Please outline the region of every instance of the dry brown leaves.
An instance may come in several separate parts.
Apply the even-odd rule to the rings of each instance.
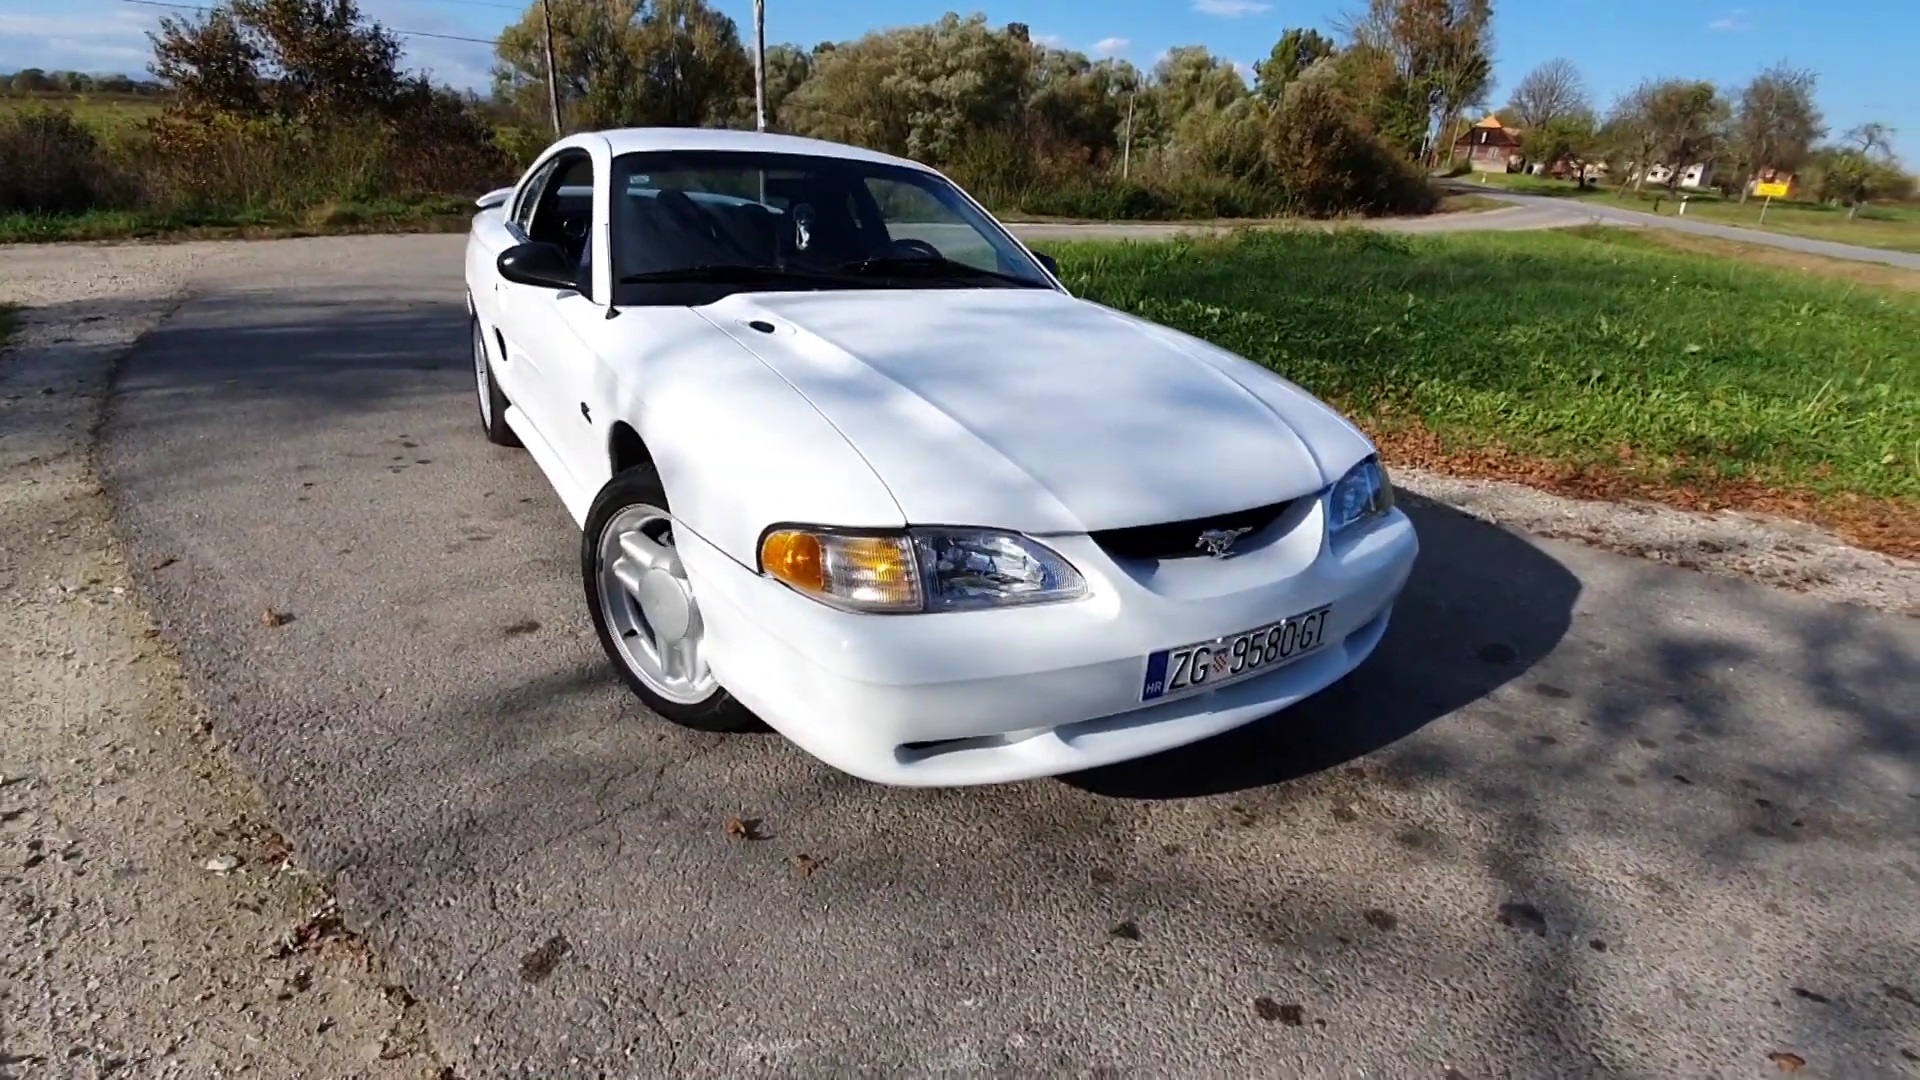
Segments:
[[[762,839],[764,835],[761,829],[762,821],[757,818],[729,817],[724,824],[724,831],[729,839],[752,841]]]
[[[1697,512],[1732,510],[1783,517],[1826,527],[1859,547],[1898,557],[1920,558],[1920,504],[1910,500],[1880,499],[1847,494],[1824,498],[1807,493],[1784,491],[1751,481],[1721,480],[1681,484],[1635,471],[1632,450],[1621,447],[1618,468],[1609,468],[1522,456],[1501,448],[1449,449],[1435,433],[1417,425],[1395,425],[1392,429],[1371,432],[1390,468],[1397,464],[1450,475],[1506,481],[1577,498],[1606,501],[1643,500]]]
[[[1792,1052],[1776,1051],[1768,1054],[1768,1059],[1774,1063],[1781,1072],[1792,1072],[1800,1070],[1807,1064],[1804,1058]]]

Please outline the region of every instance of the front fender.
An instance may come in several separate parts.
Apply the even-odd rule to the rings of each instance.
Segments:
[[[796,390],[747,349],[688,309],[679,309],[700,326],[682,323],[668,331],[658,348],[629,365],[617,364],[617,412],[641,436],[658,470],[676,520],[743,565],[758,568],[758,543],[769,525],[806,523],[855,528],[901,528],[905,516],[879,477],[852,445]]]

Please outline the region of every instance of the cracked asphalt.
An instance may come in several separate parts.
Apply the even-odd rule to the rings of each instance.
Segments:
[[[264,787],[280,828],[310,867],[336,875],[343,908],[424,1008],[437,1052],[464,1076],[1212,1075],[1763,1075],[1792,1053],[1816,1076],[1920,1075],[1920,621],[1508,532],[1409,494],[1425,550],[1387,640],[1356,686],[1205,745],[1098,773],[989,789],[895,791],[837,775],[773,736],[708,737],[648,717],[604,670],[578,590],[573,525],[525,454],[489,447],[478,433],[467,366],[457,236],[266,243],[202,269],[191,299],[122,363],[98,454],[138,583],[223,739]]]

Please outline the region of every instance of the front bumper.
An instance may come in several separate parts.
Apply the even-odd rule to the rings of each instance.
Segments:
[[[1246,724],[1302,700],[1358,667],[1379,643],[1419,548],[1411,522],[1396,509],[1333,546],[1327,543],[1317,501],[1275,541],[1230,560],[1190,559],[1161,563],[1156,571],[1118,565],[1086,536],[1045,538],[1087,577],[1091,595],[1081,601],[1027,608],[917,615],[863,615],[828,608],[748,569],[684,529],[675,538],[699,601],[714,675],[735,697],[798,746],[838,769],[878,783],[937,786],[997,783],[1075,771],[1158,753]],[[1163,702],[1140,702],[1148,653],[1241,631],[1330,603],[1325,645],[1311,654],[1244,681]]]

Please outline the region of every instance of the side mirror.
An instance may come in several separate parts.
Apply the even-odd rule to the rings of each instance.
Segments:
[[[510,247],[501,253],[496,264],[501,277],[508,281],[529,286],[568,290],[578,290],[576,267],[570,263],[562,249],[554,244],[542,242],[527,242]]]
[[[1056,259],[1049,254],[1034,252],[1035,258],[1048,272],[1056,277],[1060,276]]]

